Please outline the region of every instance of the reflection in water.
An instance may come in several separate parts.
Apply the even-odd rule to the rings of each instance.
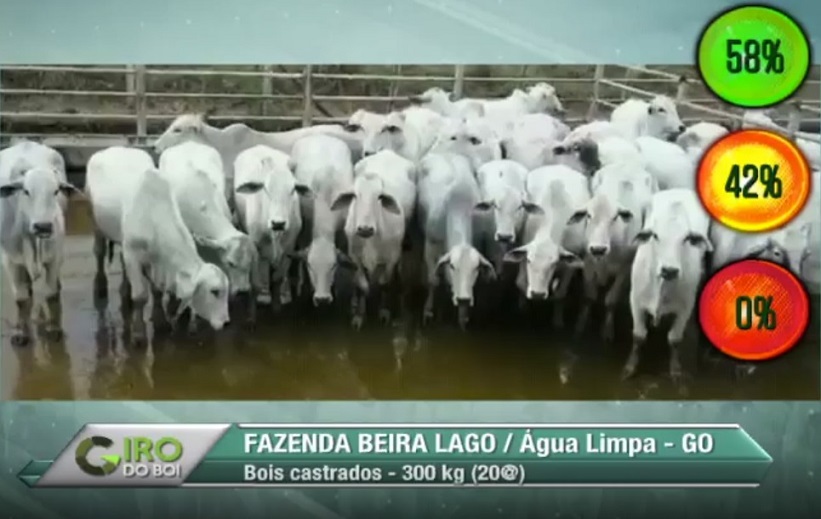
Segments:
[[[578,400],[591,399],[817,399],[819,395],[819,364],[818,331],[815,325],[801,344],[784,359],[760,366],[752,376],[738,380],[722,365],[707,365],[691,379],[686,394],[675,388],[666,376],[666,348],[648,346],[639,377],[625,384],[618,378],[628,352],[629,329],[622,330],[623,339],[607,347],[593,337],[585,347],[570,383],[562,387],[556,374],[563,346],[569,340],[543,328],[537,314],[528,321],[514,322],[512,316],[498,317],[508,321],[504,327],[489,325],[465,332],[444,324],[423,332],[401,326],[391,328],[372,325],[358,333],[351,330],[344,315],[318,317],[293,310],[277,318],[270,318],[261,307],[259,320],[252,330],[238,324],[216,335],[207,332],[191,338],[180,334],[155,339],[146,347],[132,348],[125,336],[118,289],[121,277],[117,260],[109,268],[109,301],[101,307],[92,298],[93,263],[89,221],[84,207],[74,203],[69,216],[70,237],[67,241],[62,293],[64,340],[47,342],[38,329],[30,347],[12,347],[6,332],[13,305],[4,282],[3,299],[2,391],[4,399],[183,399],[194,400],[259,399],[263,400],[460,399]]]

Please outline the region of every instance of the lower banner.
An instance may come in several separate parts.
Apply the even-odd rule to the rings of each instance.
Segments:
[[[739,426],[734,424],[440,424],[87,424],[54,460],[30,462],[18,476],[31,487],[136,487],[269,486],[273,487],[484,486],[551,486],[758,487],[773,459]]]

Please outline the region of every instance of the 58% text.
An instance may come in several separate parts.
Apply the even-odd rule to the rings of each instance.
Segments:
[[[736,306],[735,310],[736,318],[736,327],[740,330],[751,330],[756,320],[756,329],[772,331],[777,328],[776,313],[772,308],[773,296],[756,296],[752,297],[744,295],[736,298]]]
[[[760,183],[763,187],[762,198],[772,198],[777,199],[781,197],[783,193],[782,180],[778,178],[779,166],[770,164],[736,164],[731,167],[724,190],[735,198],[755,199],[759,198],[759,193],[753,190]]]
[[[755,39],[728,39],[726,51],[727,59],[727,69],[729,73],[734,74],[745,72],[752,74],[756,74],[762,71],[766,74],[782,74],[785,70],[785,58],[780,49],[781,39],[765,39],[761,40]]]

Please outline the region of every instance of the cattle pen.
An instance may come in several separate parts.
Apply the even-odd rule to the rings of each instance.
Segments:
[[[217,334],[152,338],[145,347],[132,347],[118,293],[122,273],[119,260],[107,265],[110,289],[107,303],[101,308],[93,298],[94,260],[93,219],[82,196],[68,205],[65,259],[61,273],[64,338],[52,341],[39,332],[28,347],[13,347],[4,324],[0,380],[3,399],[96,400],[568,400],[700,399],[749,400],[818,399],[820,370],[817,323],[786,359],[762,367],[751,377],[742,377],[711,364],[688,380],[686,394],[666,377],[666,348],[651,349],[644,373],[626,383],[619,376],[630,346],[629,310],[618,314],[618,339],[607,346],[593,336],[580,342],[568,332],[554,330],[539,308],[523,311],[506,301],[495,311],[485,312],[472,329],[460,330],[443,320],[429,327],[416,324],[421,314],[413,303],[414,324],[369,325],[352,331],[344,297],[335,298],[334,315],[326,316],[295,305],[280,315],[266,314],[252,326],[233,325]],[[675,98],[684,124],[700,121],[740,123],[743,111],[722,103],[706,90],[693,66],[548,65],[542,66],[432,65],[176,66],[154,65],[17,65],[0,67],[0,147],[28,138],[58,150],[65,158],[70,180],[82,187],[88,158],[97,151],[118,144],[149,149],[175,118],[184,113],[207,113],[214,127],[242,122],[259,131],[281,131],[327,123],[344,123],[358,108],[381,113],[407,106],[410,97],[434,86],[449,90],[455,98],[497,98],[542,81],[553,85],[567,112],[562,118],[572,127],[589,120],[608,117],[611,109],[631,97],[648,98],[661,93]],[[820,68],[815,65],[799,93],[769,114],[782,131],[818,142]],[[579,343],[581,362],[570,384],[562,384],[557,374],[563,348]],[[14,306],[7,282],[2,283],[4,323]]]
[[[452,92],[455,97],[504,97],[516,88],[543,81],[553,84],[568,110],[567,121],[571,125],[607,115],[608,111],[629,97],[647,98],[659,93],[676,97],[685,124],[700,120],[732,122],[741,120],[741,110],[720,102],[706,90],[693,66],[550,65],[538,66],[431,65],[363,66],[346,65],[262,66],[164,66],[144,65],[100,66],[0,66],[0,146],[22,138],[38,140],[63,152],[71,169],[82,169],[90,153],[113,144],[149,146],[179,113],[212,111],[211,119],[217,126],[241,121],[259,130],[274,131],[325,123],[342,123],[358,107],[381,112],[407,104],[407,97],[436,85]],[[816,66],[792,101],[779,108],[774,122],[809,132],[818,133],[820,68]],[[816,135],[801,135],[817,142]]]

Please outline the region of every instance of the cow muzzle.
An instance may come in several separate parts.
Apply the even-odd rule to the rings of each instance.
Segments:
[[[54,225],[50,222],[37,222],[32,225],[32,233],[38,238],[48,238],[52,236],[54,232]]]
[[[356,231],[357,236],[364,238],[370,238],[374,236],[375,232],[375,228],[371,226],[358,226]]]

